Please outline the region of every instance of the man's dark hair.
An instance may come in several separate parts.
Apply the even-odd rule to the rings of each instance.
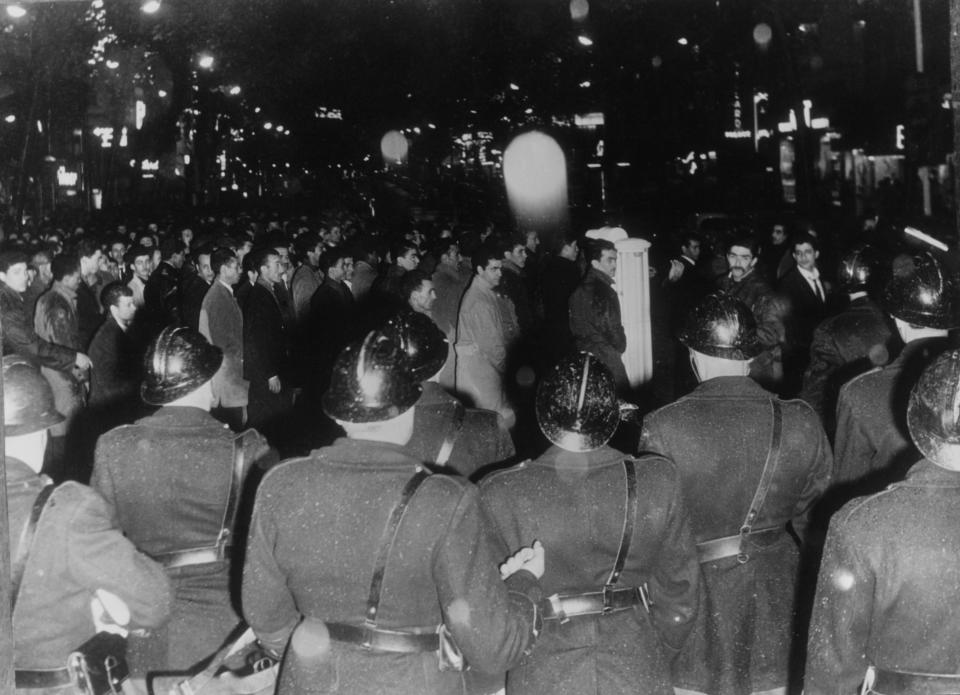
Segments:
[[[101,245],[94,239],[87,237],[79,239],[75,247],[78,257],[85,258],[90,258],[99,250],[101,250]]]
[[[616,248],[613,242],[605,239],[589,239],[585,252],[585,256],[588,263],[601,260],[604,251],[609,251],[616,252]]]
[[[345,258],[352,258],[351,250],[343,245],[338,246],[329,247],[324,251],[319,260],[318,267],[326,274],[331,267],[336,265],[339,261]]]
[[[434,252],[435,256],[438,260],[445,255],[449,255],[451,249],[455,247],[459,250],[459,242],[451,236],[451,237],[442,238],[438,240],[434,247]]]
[[[215,276],[219,276],[220,268],[224,265],[228,263],[231,259],[235,260],[237,256],[231,248],[220,247],[214,250],[210,255],[210,263],[212,271]]]
[[[515,248],[519,246],[526,248],[526,239],[518,234],[508,234],[499,238],[497,242],[497,248],[501,258],[502,258],[508,253],[512,253]]]
[[[702,244],[702,239],[700,235],[696,232],[690,231],[682,233],[679,239],[681,249],[690,245],[691,242],[697,242]]]
[[[294,249],[297,256],[302,262],[306,262],[308,252],[314,250],[321,242],[319,235],[312,231],[308,231],[295,239],[294,245]]]
[[[259,273],[261,268],[265,266],[270,256],[277,256],[279,259],[279,254],[275,248],[271,247],[265,247],[250,252],[244,259],[250,258],[251,265],[251,269],[255,270]]]
[[[759,254],[759,244],[756,238],[753,234],[744,232],[732,235],[729,239],[725,246],[725,252],[729,253],[732,247],[737,246],[749,249],[752,255],[756,258]]]
[[[791,249],[795,252],[797,247],[803,244],[808,244],[816,251],[820,251],[820,243],[816,237],[808,233],[802,233],[795,236],[790,242]]]
[[[412,293],[419,290],[425,281],[430,281],[430,277],[424,272],[418,269],[416,269],[407,273],[402,277],[400,286],[401,296],[408,301]]]
[[[107,284],[100,293],[100,302],[103,307],[114,306],[118,306],[120,297],[122,296],[133,297],[133,290],[125,283],[118,281],[114,281]]]
[[[74,254],[59,254],[52,259],[51,268],[52,276],[55,281],[62,281],[64,277],[80,272],[80,261],[78,256]]]
[[[471,257],[471,261],[474,272],[479,268],[482,270],[487,268],[491,260],[502,260],[502,256],[493,245],[484,243],[476,249]]]
[[[397,265],[399,259],[406,255],[410,251],[418,252],[416,245],[406,240],[393,243],[390,248],[392,265]]]
[[[187,249],[186,244],[179,238],[165,238],[160,244],[161,260],[168,260],[173,256],[179,253],[185,253]]]
[[[136,245],[127,250],[124,256],[124,263],[128,266],[133,266],[137,258],[146,256],[152,258],[153,254],[153,249],[140,245]]]
[[[11,266],[21,263],[28,264],[29,262],[29,258],[25,252],[18,250],[11,250],[0,253],[0,272],[7,273]]]

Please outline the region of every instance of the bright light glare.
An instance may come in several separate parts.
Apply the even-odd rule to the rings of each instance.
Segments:
[[[104,63],[108,69],[114,70],[118,68],[120,63],[114,60],[108,60]]]
[[[161,89],[161,90],[158,91],[158,95],[159,97],[164,98],[167,96],[167,92],[166,91]]]
[[[272,122],[265,122],[262,127],[266,130],[270,130],[274,127],[273,126]]]
[[[688,40],[684,37],[680,37],[677,41],[678,45],[684,46],[688,45]]]
[[[25,16],[27,12],[22,6],[15,4],[10,4],[12,5],[7,5],[6,10],[7,14],[12,18],[17,19],[21,18]]]
[[[516,136],[503,153],[503,174],[511,206],[517,216],[521,218],[542,220],[560,219],[567,207],[567,184],[565,155],[555,140],[542,132],[534,131]]]
[[[12,114],[9,114],[4,118],[5,122],[10,123],[14,123],[16,120],[16,116]]]
[[[198,64],[200,68],[207,69],[211,69],[214,64],[214,57],[209,54],[201,54],[198,58]]]
[[[229,90],[229,94],[235,96],[240,94],[241,92],[241,87],[239,86],[232,86]]]
[[[147,14],[154,14],[160,9],[161,5],[161,0],[146,0],[141,7],[141,11]]]
[[[589,47],[593,45],[593,40],[588,37],[589,36],[584,35],[580,35],[578,38],[578,42],[585,47]]]
[[[511,82],[509,85],[510,89],[516,91],[520,90],[519,89],[519,86],[516,84]]]
[[[384,159],[387,163],[402,163],[406,157],[409,149],[409,142],[402,132],[397,130],[393,130],[386,133],[381,140],[381,152]]]

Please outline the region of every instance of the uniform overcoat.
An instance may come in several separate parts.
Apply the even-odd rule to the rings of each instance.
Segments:
[[[811,625],[804,691],[809,695],[838,695],[855,692],[868,666],[897,671],[960,675],[960,533],[960,472],[946,470],[924,459],[910,469],[906,479],[875,495],[852,500],[832,518],[823,555]]]
[[[172,600],[171,586],[161,567],[136,549],[119,528],[114,512],[98,493],[79,483],[67,482],[59,485],[47,501],[26,563],[14,616],[15,666],[21,669],[50,669],[66,667],[68,654],[95,635],[90,604],[96,590],[102,589],[118,595],[130,609],[130,629],[150,628],[161,624],[170,613]],[[42,479],[20,461],[8,456],[6,460],[6,477],[11,555],[15,555],[19,546],[21,531],[43,486]]]
[[[152,556],[215,545],[223,520],[234,463],[234,434],[205,411],[190,407],[168,406],[147,417],[109,431],[97,443],[91,486],[103,495],[115,511],[121,529],[140,550]],[[133,668],[140,673],[156,670],[186,670],[216,650],[239,620],[231,605],[228,586],[229,568],[226,560],[167,570],[177,594],[170,622],[144,639],[131,641]],[[250,431],[244,438],[245,459],[252,464],[269,455],[268,448],[262,436]]]
[[[281,651],[301,616],[361,626],[384,528],[405,484],[415,474],[418,462],[402,446],[341,438],[332,445],[275,467],[264,478],[258,490],[243,580],[243,614],[262,642]],[[539,585],[528,572],[519,572],[503,583],[496,568],[507,554],[480,506],[478,490],[460,477],[437,474],[426,478],[403,515],[385,570],[377,626],[386,629],[434,629],[443,620],[473,669],[487,674],[506,671],[532,643],[533,602],[540,599]],[[455,694],[464,692],[463,673],[439,671],[436,653],[391,654],[365,650],[361,646],[333,642],[327,693]]]
[[[533,652],[507,675],[507,692],[511,695],[618,694],[630,692],[671,695],[670,663],[690,629],[697,604],[700,573],[676,468],[665,458],[650,455],[637,460],[638,514],[619,587],[648,585],[652,607],[649,613],[642,606],[605,616],[581,616],[562,624],[549,620]],[[626,493],[624,454],[608,447],[585,453],[572,453],[553,446],[540,458],[488,476],[481,484],[481,500],[507,546],[513,550],[539,539],[546,548],[546,569],[543,579],[544,594],[572,594],[601,590],[615,563],[623,533]]]
[[[414,408],[414,434],[406,446],[418,459],[428,463],[435,463],[442,450],[447,457],[444,464],[468,478],[487,465],[506,461],[515,455],[515,449],[511,438],[497,413],[487,410],[468,408],[446,392],[436,382],[423,382],[423,393]]]
[[[780,537],[765,541],[763,548],[751,543],[749,561],[739,565],[736,556],[702,564],[705,586],[696,622],[677,663],[675,686],[714,695],[733,695],[784,687],[787,683],[800,549],[787,531],[788,521],[802,538],[806,529],[810,508],[829,484],[832,462],[830,447],[815,412],[803,401],[782,401],[782,442],[771,486],[753,528],[780,528]],[[697,543],[737,535],[753,500],[771,444],[773,421],[771,401],[776,397],[747,377],[717,377],[701,383],[692,393],[646,417],[643,428],[642,447],[669,457],[678,467]]]
[[[837,427],[834,450],[836,459],[835,482],[850,484],[852,490],[860,494],[878,492],[892,482],[902,480],[909,468],[921,458],[909,435],[905,418],[910,393],[923,371],[948,345],[947,339],[931,338],[912,341],[905,345],[899,356],[885,367],[875,369],[852,379],[840,391],[837,408]]]

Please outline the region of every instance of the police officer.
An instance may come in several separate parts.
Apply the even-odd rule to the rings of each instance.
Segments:
[[[868,245],[857,245],[843,255],[837,272],[837,285],[847,295],[849,302],[842,312],[823,321],[814,331],[810,349],[810,362],[803,379],[800,397],[812,406],[821,417],[829,436],[834,432],[837,395],[842,384],[857,375],[874,367],[886,364],[900,347],[899,337],[895,335],[889,318],[869,294],[876,284],[879,262],[876,251]]]
[[[397,343],[401,353],[406,357],[411,376],[422,387],[422,394],[414,407],[414,430],[407,447],[420,461],[447,466],[468,477],[487,465],[503,462],[515,455],[514,445],[501,417],[493,411],[466,407],[439,385],[438,378],[448,357],[448,343],[443,333],[427,315],[406,311],[389,319],[384,329]]]
[[[960,350],[951,350],[934,359],[913,389],[905,412],[909,434],[923,457],[910,468],[904,480],[875,495],[852,500],[832,518],[826,541],[811,626],[804,691],[813,695],[854,692],[866,675],[866,691],[891,695],[915,693],[960,693],[960,663],[956,657],[960,638],[960,490],[960,422],[956,405],[960,397]]]
[[[753,316],[745,304],[725,294],[708,295],[691,313],[679,338],[687,347],[700,384],[688,395],[648,415],[643,426],[642,446],[671,458],[679,469],[705,583],[695,625],[675,665],[675,684],[679,691],[707,693],[749,693],[784,689],[788,684],[788,668],[795,615],[794,600],[800,552],[787,526],[803,539],[811,507],[829,483],[832,459],[826,436],[813,410],[804,401],[780,400],[749,378],[751,359],[762,351]]]
[[[302,618],[323,620],[330,638],[330,680],[344,693],[461,693],[463,689],[462,659],[473,669],[485,673],[505,672],[533,643],[541,594],[537,578],[542,574],[543,550],[525,549],[505,567],[504,575],[516,570],[504,584],[496,566],[506,555],[480,505],[477,488],[458,476],[429,475],[404,446],[411,436],[420,386],[411,379],[393,338],[376,331],[346,348],[337,359],[323,403],[324,411],[345,429],[347,437],[304,458],[289,460],[267,473],[258,489],[244,569],[242,603],[246,620],[266,647],[280,653]]]
[[[47,381],[23,358],[14,355],[3,357],[6,477],[12,574],[14,657],[17,693],[80,693],[67,668],[68,655],[94,636],[96,630],[90,608],[103,615],[105,604],[113,609],[108,621],[130,630],[156,627],[168,617],[172,600],[171,587],[161,567],[139,552],[116,526],[111,510],[99,494],[77,482],[66,482],[54,488],[48,477],[39,475],[45,451],[48,429],[64,419],[54,408],[53,394]]]
[[[948,347],[948,330],[960,326],[960,285],[941,260],[927,251],[895,266],[893,276],[881,295],[881,306],[891,316],[905,345],[898,357],[887,365],[854,378],[841,389],[838,400],[835,448],[837,482],[850,484],[851,495],[877,492],[891,482],[902,480],[908,469],[920,457],[910,439],[902,406],[924,368]]]
[[[216,651],[239,622],[229,596],[229,555],[232,544],[233,523],[244,478],[253,463],[267,464],[271,456],[265,439],[253,430],[237,436],[209,414],[213,402],[211,380],[222,362],[222,353],[193,328],[165,328],[151,343],[144,358],[145,378],[140,389],[144,403],[162,407],[153,414],[107,432],[98,440],[91,485],[105,497],[115,510],[121,529],[138,547],[163,565],[175,588],[177,597],[170,620],[161,628],[130,640],[130,670],[138,676],[157,671],[186,671]]]
[[[533,653],[507,674],[507,693],[641,693],[673,694],[669,663],[678,652],[693,622],[701,576],[675,466],[659,455],[632,458],[606,445],[617,428],[619,413],[614,377],[595,356],[582,352],[563,359],[538,386],[535,414],[541,430],[554,445],[538,459],[486,477],[480,485],[483,503],[508,547],[517,548],[535,537],[550,549],[543,586],[550,596],[544,607],[544,631]]]

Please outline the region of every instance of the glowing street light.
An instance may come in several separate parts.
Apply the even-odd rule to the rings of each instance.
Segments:
[[[161,5],[161,0],[145,0],[141,6],[141,11],[146,14],[154,14],[160,9]]]
[[[11,124],[15,122],[16,120],[16,116],[12,114],[8,114],[4,119],[6,123],[10,123]]]
[[[677,41],[678,45],[684,46],[688,45],[688,41],[689,40],[684,37],[680,37]]]
[[[593,45],[593,40],[585,35],[578,35],[578,42],[585,47],[589,47]]]
[[[268,121],[263,124],[263,128],[268,131],[273,129],[273,123]]]
[[[108,60],[104,63],[108,69],[115,70],[120,67],[119,66],[119,62],[115,60]]]
[[[231,87],[230,87],[228,91],[229,94],[235,96],[240,94],[241,92],[241,87],[236,85]]]
[[[212,68],[214,64],[214,57],[207,53],[198,55],[198,64],[200,68],[208,70]]]
[[[9,17],[17,19],[24,17],[27,13],[25,8],[20,5],[16,4],[11,4],[6,6],[6,11]]]

